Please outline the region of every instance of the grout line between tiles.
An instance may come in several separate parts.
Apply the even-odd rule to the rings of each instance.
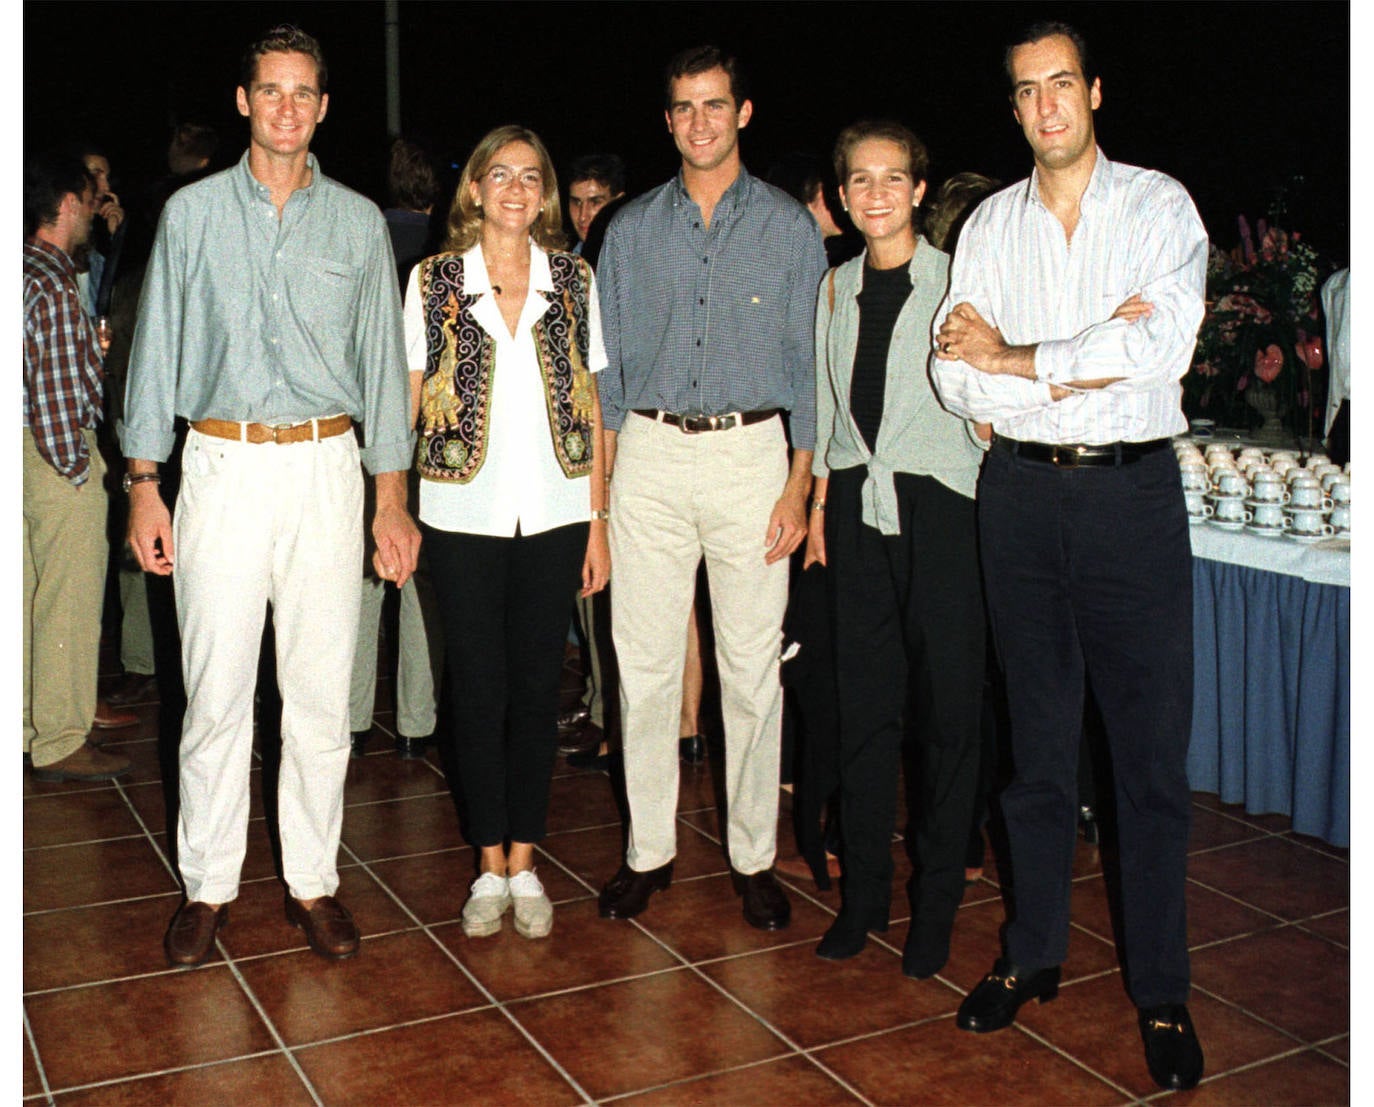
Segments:
[[[42,1094],[48,1104],[53,1104],[52,1094],[45,1067],[42,1062],[33,1033],[26,1005],[23,1010],[23,1023],[26,1042],[39,1078],[42,1089]]]

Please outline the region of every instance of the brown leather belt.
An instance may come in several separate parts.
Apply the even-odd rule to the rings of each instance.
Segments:
[[[301,423],[272,425],[213,419],[204,419],[190,423],[191,428],[205,435],[253,444],[288,444],[329,438],[348,432],[353,426],[351,416],[344,414],[327,418],[310,420]]]
[[[678,428],[687,434],[730,429],[737,426],[746,426],[759,423],[778,415],[780,409],[774,408],[749,412],[714,415],[680,415],[653,409],[632,409],[637,415]]]
[[[1021,459],[1052,464],[1058,468],[1073,468],[1093,466],[1118,466],[1128,464],[1168,446],[1171,440],[1166,438],[1137,442],[1119,442],[1096,445],[1074,444],[1055,444],[1021,441],[997,435],[993,444]]]

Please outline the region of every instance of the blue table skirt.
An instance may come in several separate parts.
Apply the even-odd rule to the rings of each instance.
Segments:
[[[1249,814],[1279,813],[1291,816],[1294,830],[1344,848],[1349,846],[1350,590],[1341,586],[1308,583],[1303,578],[1194,557],[1194,617],[1195,695],[1188,773],[1192,789],[1217,793],[1224,803],[1243,803]]]

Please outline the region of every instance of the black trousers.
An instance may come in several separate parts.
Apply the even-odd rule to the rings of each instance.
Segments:
[[[911,939],[922,958],[943,964],[954,916],[963,895],[964,858],[972,817],[981,750],[980,724],[985,666],[985,619],[979,574],[974,503],[929,477],[896,474],[901,534],[885,536],[862,522],[860,492],[866,468],[832,471],[827,492],[826,541],[828,570],[832,585],[836,674],[839,705],[843,897],[842,915],[853,928],[886,929],[893,871],[891,846],[903,732],[915,739],[918,782],[912,820],[913,862]]]
[[[536,842],[544,838],[549,786],[556,754],[559,683],[568,623],[568,596],[578,588],[590,524],[579,523],[532,535],[505,538],[441,531],[425,525],[423,532],[444,640],[449,712],[459,792],[467,812],[468,838],[475,847],[500,845],[505,840]]]
[[[1188,525],[1176,456],[1166,448],[1123,466],[1066,470],[1019,458],[995,445],[985,461],[978,494],[981,545],[991,626],[1006,676],[1015,773],[1001,800],[1011,851],[1014,912],[1006,933],[1006,955],[1027,970],[1057,965],[1067,956],[1071,870],[1076,834],[1078,763],[1086,678],[1100,709],[1113,763],[1119,838],[1126,978],[1137,1006],[1187,1001],[1189,981],[1185,912],[1186,855],[1191,801],[1186,772],[1192,701],[1192,575]]]

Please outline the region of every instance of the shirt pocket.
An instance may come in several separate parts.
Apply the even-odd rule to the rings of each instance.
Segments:
[[[357,314],[359,294],[362,282],[362,267],[329,258],[302,255],[292,282],[293,305],[298,315],[312,331],[321,331],[330,338],[342,338],[342,330],[350,332]]]

